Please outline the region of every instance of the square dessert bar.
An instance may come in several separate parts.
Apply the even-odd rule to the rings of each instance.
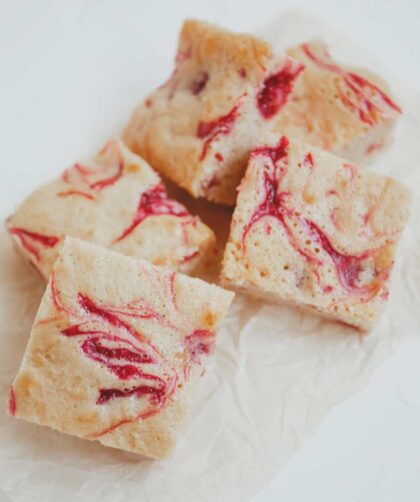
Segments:
[[[203,362],[213,349],[216,328],[226,314],[234,294],[219,287],[171,271],[166,267],[156,267],[143,260],[139,261],[99,246],[72,238],[67,238],[56,262],[34,323],[21,367],[10,390],[9,411],[11,415],[79,437],[99,441],[105,445],[130,451],[152,458],[164,458],[173,447],[186,416],[194,383],[203,373]]]
[[[303,64],[284,57],[276,58],[267,43],[248,35],[231,33],[204,22],[189,20],[184,23],[180,36],[175,69],[170,79],[147,98],[135,111],[122,138],[132,150],[141,154],[152,166],[196,197],[202,196],[219,203],[234,204],[236,197],[236,188],[245,170],[250,150],[263,130],[268,130],[276,115],[286,102],[295,82],[303,68]]]
[[[276,119],[276,126],[273,130],[327,150],[356,162],[366,161],[386,144],[390,137],[393,126],[401,111],[399,107],[388,94],[386,85],[376,76],[365,70],[351,70],[333,60],[329,54],[327,47],[321,40],[315,40],[287,50],[288,55],[302,63],[305,67],[290,99]]]
[[[94,242],[133,257],[146,259],[155,264],[168,266],[175,270],[190,272],[201,263],[215,244],[214,233],[196,217],[192,216],[183,205],[168,197],[159,177],[143,159],[130,151],[117,139],[112,139],[96,155],[65,170],[60,178],[48,183],[31,194],[7,221],[8,230],[18,248],[44,277],[48,277],[66,235]]]
[[[378,316],[388,297],[388,283],[394,260],[395,248],[408,217],[411,199],[409,191],[401,184],[389,178],[368,172],[345,160],[312,146],[271,133],[252,152],[246,174],[240,186],[237,204],[233,217],[230,237],[225,251],[222,273],[222,283],[235,289],[271,300],[307,307],[327,317],[334,318],[363,330],[369,329]]]

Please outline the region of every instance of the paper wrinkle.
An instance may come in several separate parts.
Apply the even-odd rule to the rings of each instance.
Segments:
[[[420,319],[420,228],[417,220],[420,208],[420,168],[418,164],[418,132],[420,128],[420,98],[413,90],[399,86],[388,68],[380,68],[376,59],[319,21],[296,13],[282,15],[261,33],[279,49],[319,36],[326,40],[337,59],[374,69],[391,83],[392,91],[403,107],[404,113],[398,124],[394,144],[369,167],[382,174],[390,174],[409,185],[414,191],[412,215],[399,247],[392,282],[390,301],[381,320],[369,335],[361,336],[352,330],[291,308],[270,305],[238,295],[219,333],[216,353],[196,391],[194,407],[174,455],[166,461],[139,460],[135,455],[121,452],[8,417],[4,412],[0,416],[0,487],[10,499],[17,502],[30,500],[56,501],[87,500],[91,502],[200,500],[205,501],[245,501],[263,488],[300,447],[332,408],[366,385],[372,372],[385,357],[418,334]],[[0,387],[2,403],[7,401],[8,388],[18,368],[44,285],[34,272],[14,253],[6,232],[0,232],[0,302],[1,316]],[[227,234],[229,211],[218,208],[208,217],[212,221],[223,220],[223,236]],[[8,212],[16,205],[18,193],[10,192]],[[28,192],[34,187],[24,187]]]

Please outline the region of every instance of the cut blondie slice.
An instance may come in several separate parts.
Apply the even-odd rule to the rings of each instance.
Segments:
[[[401,184],[389,178],[358,169],[355,165],[317,148],[272,133],[252,152],[246,174],[241,184],[237,203],[232,222],[230,238],[225,251],[222,273],[222,284],[269,299],[311,308],[324,315],[365,330],[369,329],[378,316],[388,297],[388,282],[394,259],[395,247],[408,217],[411,197],[409,191]]]
[[[220,203],[233,204],[236,198],[236,188],[245,170],[250,150],[263,130],[270,129],[274,118],[285,104],[304,65],[289,58],[276,58],[268,44],[252,36],[231,33],[204,22],[189,20],[184,23],[180,36],[175,69],[169,81],[148,97],[135,111],[122,137],[129,147],[143,156],[155,168],[196,197],[202,196]]]
[[[198,219],[190,214],[183,205],[168,197],[159,177],[143,159],[129,151],[118,139],[111,139],[97,155],[82,163],[77,163],[65,171],[60,178],[49,183],[37,190],[24,201],[7,221],[7,227],[18,248],[41,273],[47,279],[65,236],[68,235],[97,243],[136,258],[144,258],[155,264],[167,265],[175,270],[190,272],[203,260],[215,243],[214,233]]]
[[[154,458],[165,457],[173,447],[186,415],[194,382],[203,372],[203,361],[211,352],[214,344],[216,327],[225,315],[233,298],[233,294],[218,287],[171,271],[165,267],[156,267],[143,260],[139,261],[99,246],[72,238],[67,238],[56,262],[34,323],[20,370],[10,390],[9,414],[76,436],[92,440],[96,439],[105,445],[130,451]]]
[[[372,74],[362,70],[350,70],[338,64],[330,57],[326,45],[318,40],[292,48],[287,52],[290,56],[304,64],[305,68],[294,90],[292,98],[277,117],[275,129],[279,132],[330,151],[356,162],[367,160],[388,142],[393,125],[401,111],[399,107],[389,96],[385,84]]]

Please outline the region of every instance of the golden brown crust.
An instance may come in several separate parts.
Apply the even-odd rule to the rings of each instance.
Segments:
[[[251,75],[258,79],[272,64],[274,56],[270,45],[262,40],[251,35],[234,33],[207,22],[191,19],[184,22],[180,35],[178,54],[183,54],[187,57],[192,57],[197,65],[206,65],[210,64],[223,67],[228,66],[231,71],[244,69]]]

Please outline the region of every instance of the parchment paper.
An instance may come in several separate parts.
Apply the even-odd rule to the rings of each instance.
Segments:
[[[420,226],[418,222],[420,185],[420,167],[418,163],[418,137],[420,133],[420,98],[412,90],[401,87],[392,75],[364,50],[345,40],[319,21],[296,14],[285,14],[260,33],[280,48],[317,36],[327,40],[336,58],[377,71],[392,84],[392,89],[404,111],[397,128],[395,142],[370,168],[378,172],[389,174],[409,185],[415,192],[412,216],[399,248],[388,307],[377,327],[368,336],[360,336],[350,329],[323,321],[294,309],[269,305],[238,296],[219,334],[217,351],[197,389],[195,406],[173,458],[160,462],[141,461],[135,456],[77,439],[0,414],[0,487],[14,501],[42,500],[53,501],[85,500],[107,502],[139,500],[144,501],[245,501],[263,488],[298,449],[332,408],[366,385],[370,375],[382,360],[406,340],[418,334],[420,322]],[[0,304],[1,320],[0,385],[2,401],[6,401],[8,388],[17,370],[44,285],[33,271],[14,254],[4,230],[0,235]],[[210,222],[221,221],[226,231],[230,212],[219,209],[205,216]],[[19,201],[19,194],[9,193],[9,213]]]

